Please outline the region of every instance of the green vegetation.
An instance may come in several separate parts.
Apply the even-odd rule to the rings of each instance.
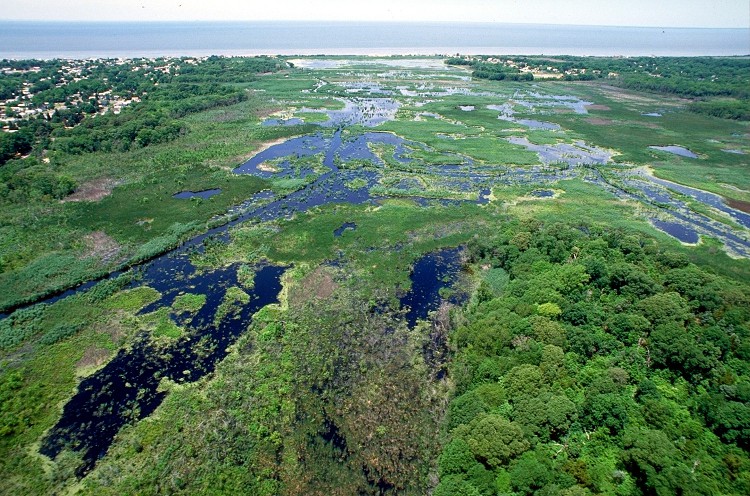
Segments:
[[[135,269],[56,302],[21,308],[0,321],[0,494],[176,494],[587,495],[749,494],[750,488],[750,261],[727,255],[720,233],[687,247],[648,222],[668,217],[677,207],[622,196],[649,174],[719,194],[741,207],[750,201],[746,108],[747,59],[479,57],[450,59],[446,68],[394,68],[355,62],[338,69],[299,69],[278,58],[214,57],[123,61],[5,61],[14,70],[0,77],[0,98],[14,99],[29,87],[28,107],[8,104],[15,133],[0,133],[0,306],[6,308],[149,259],[239,215],[234,208],[262,190],[270,193],[259,205],[303,189],[328,172],[328,158],[340,169],[343,195],[296,212],[285,205],[274,219],[250,218],[158,262],[169,280],[148,283],[148,272]],[[128,405],[128,419],[92,470],[80,474],[83,453],[68,445],[54,460],[38,452],[79,385],[124,352],[155,353],[153,363],[174,363],[177,372],[152,371],[159,398],[152,413],[139,421],[140,404]],[[337,128],[317,126],[351,107],[368,119],[382,110],[371,99],[392,98],[393,114],[372,130],[350,119],[340,126],[344,144],[370,131],[392,133],[404,144],[371,144],[347,156],[295,153],[265,162],[268,179],[231,173],[260,149],[293,137],[316,134],[328,140]],[[399,300],[412,288],[413,266],[424,254],[460,246],[461,272],[442,277],[436,310],[410,328]],[[247,320],[239,318],[267,287],[255,277],[267,263],[285,267],[279,299]],[[747,241],[750,231],[711,206],[691,199],[682,208],[683,215],[702,215]],[[553,151],[560,146],[608,149],[612,162],[570,166]],[[687,159],[648,148],[653,145],[682,145],[699,156]],[[211,199],[175,199],[175,192],[220,189]],[[364,187],[378,200],[352,205],[343,199]],[[548,147],[549,161],[508,138]],[[301,125],[261,125],[267,119],[302,119]],[[525,120],[555,123],[561,128],[533,129]],[[208,366],[204,358],[218,349],[223,360]],[[215,347],[214,332],[236,336]],[[320,191],[306,190],[294,200],[316,199]],[[98,406],[100,412],[118,414],[115,402]],[[16,108],[38,109],[23,117]]]
[[[194,294],[189,293],[178,296],[175,300],[172,306],[175,312],[180,313],[185,312],[194,313],[200,310],[206,302],[206,296],[201,294]]]
[[[454,57],[446,60],[446,64],[464,66],[468,66],[473,69],[472,76],[476,78],[497,81],[509,80],[510,81],[534,81],[533,73],[527,72],[522,73],[518,67],[509,66],[499,63],[489,63],[484,61],[480,58],[474,59],[468,58]]]
[[[662,251],[652,239],[617,231],[594,230],[589,234],[560,224],[507,225],[497,237],[470,244],[474,262],[510,274],[510,280],[502,290],[480,292],[465,312],[464,323],[451,336],[456,352],[451,370],[457,387],[448,415],[449,440],[440,458],[441,482],[435,493],[460,485],[463,491],[484,493],[489,482],[490,492],[593,494],[671,494],[687,490],[692,494],[743,494],[750,486],[750,467],[747,456],[747,400],[740,391],[747,390],[748,286],[705,272],[681,256]]]

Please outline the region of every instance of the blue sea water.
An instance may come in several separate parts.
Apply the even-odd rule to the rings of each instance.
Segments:
[[[750,54],[750,29],[654,28],[472,23],[428,23],[260,22],[42,22],[0,21],[0,58],[69,58],[202,55],[317,54],[429,55],[434,54],[523,54],[618,56],[655,55],[661,56],[738,55]]]

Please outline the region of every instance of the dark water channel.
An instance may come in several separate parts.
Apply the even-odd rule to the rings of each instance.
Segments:
[[[173,195],[173,198],[180,199],[189,199],[196,198],[207,199],[218,194],[223,190],[220,189],[209,189],[195,192],[189,191],[184,191]]]
[[[341,237],[345,231],[350,230],[356,230],[357,226],[356,223],[352,222],[345,222],[338,228],[334,230],[334,237]]]
[[[437,310],[443,299],[440,294],[441,289],[449,288],[455,284],[463,264],[462,257],[462,248],[454,248],[444,249],[429,253],[423,256],[414,263],[410,277],[412,284],[410,289],[400,300],[401,308],[406,310],[405,319],[410,327],[414,327],[418,320],[426,318],[431,311]],[[452,301],[458,304],[460,296],[455,296]]]
[[[54,459],[66,446],[81,453],[84,463],[76,470],[79,476],[85,475],[106,452],[121,427],[150,415],[162,401],[166,393],[157,390],[161,379],[166,378],[178,383],[194,382],[213,370],[216,363],[226,356],[228,346],[234,342],[247,327],[253,314],[265,305],[276,302],[281,288],[280,278],[286,268],[269,265],[258,269],[254,277],[254,290],[249,292],[250,302],[239,307],[238,313],[230,313],[218,322],[214,322],[227,288],[237,284],[236,266],[228,266],[212,272],[182,274],[181,283],[208,296],[205,304],[186,326],[187,334],[168,344],[156,344],[145,335],[140,336],[130,349],[122,349],[105,367],[81,382],[77,392],[65,406],[60,420],[42,441],[40,452]],[[177,295],[172,291],[167,291],[166,296],[154,306],[165,305]]]

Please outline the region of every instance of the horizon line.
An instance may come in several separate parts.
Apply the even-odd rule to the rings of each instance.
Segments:
[[[750,26],[675,26],[653,25],[585,24],[561,23],[527,22],[488,21],[463,20],[459,21],[443,20],[331,20],[324,19],[308,20],[296,19],[292,20],[278,19],[197,19],[192,20],[186,19],[167,19],[149,20],[127,19],[120,20],[102,19],[55,19],[51,20],[43,19],[4,19],[0,18],[0,22],[15,23],[79,24],[86,23],[115,24],[127,24],[202,23],[278,23],[301,24],[323,23],[340,24],[442,24],[451,25],[466,24],[484,25],[545,26],[559,26],[580,27],[666,29],[698,29],[741,30],[750,31]]]

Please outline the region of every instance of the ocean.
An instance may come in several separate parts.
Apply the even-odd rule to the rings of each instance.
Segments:
[[[517,24],[462,23],[264,22],[40,22],[0,21],[0,58],[24,59],[184,56],[227,55],[309,55],[316,54],[339,55],[401,55],[470,54],[621,56],[695,56],[750,55],[750,29],[656,28]]]

